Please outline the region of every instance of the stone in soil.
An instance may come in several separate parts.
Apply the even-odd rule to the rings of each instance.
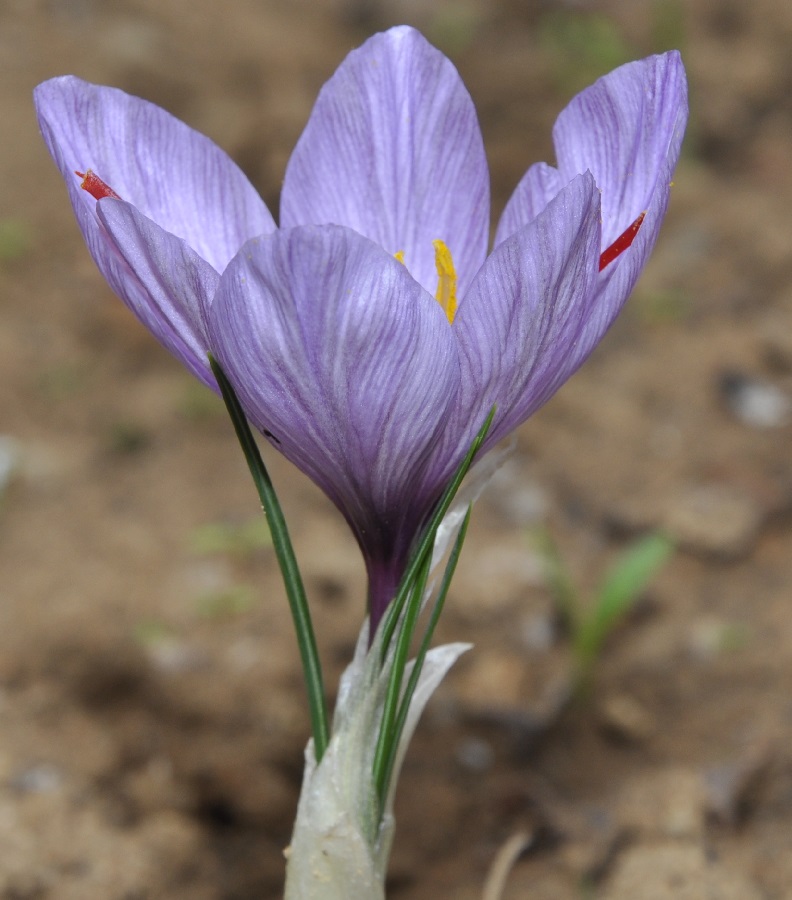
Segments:
[[[739,489],[724,483],[710,483],[690,486],[671,497],[666,506],[663,525],[674,540],[683,548],[694,553],[726,559],[737,559],[745,556],[752,550],[765,517],[765,511],[755,499]]]
[[[703,849],[699,845],[669,841],[646,846],[640,845],[630,848],[621,856],[605,889],[601,894],[602,900],[711,900],[759,900],[763,896],[752,882],[722,863],[708,859]]]

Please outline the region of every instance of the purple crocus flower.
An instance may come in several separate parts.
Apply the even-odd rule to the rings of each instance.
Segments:
[[[349,55],[323,89],[288,165],[282,191],[280,228],[238,167],[214,144],[151,103],[71,77],[54,78],[36,88],[36,105],[44,139],[66,182],[78,222],[94,259],[113,289],[165,346],[205,383],[216,390],[206,353],[217,356],[253,424],[332,498],[357,536],[368,569],[370,610],[375,624],[392,597],[413,543],[449,478],[493,404],[498,408],[486,449],[527,419],[584,361],[620,311],[650,254],[664,215],[687,116],[685,74],[675,51],[622,66],[577,96],[561,114],[553,131],[558,166],[536,164],[523,177],[504,212],[488,257],[489,212],[488,168],[473,103],[452,64],[414,29],[401,26],[375,36]]]

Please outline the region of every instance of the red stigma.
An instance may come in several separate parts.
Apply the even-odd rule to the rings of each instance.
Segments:
[[[107,197],[120,200],[122,198],[90,169],[83,173],[75,170],[75,174],[82,179],[80,187],[92,195],[97,201]]]
[[[627,249],[631,246],[644,219],[646,213],[642,212],[632,224],[601,254],[599,264],[599,270],[601,271],[612,262]]]

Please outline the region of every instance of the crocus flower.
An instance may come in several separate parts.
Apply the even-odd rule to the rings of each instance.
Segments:
[[[282,190],[280,228],[238,167],[214,144],[151,103],[71,77],[56,78],[37,87],[36,104],[44,139],[64,178],[88,249],[113,289],[166,347],[206,384],[217,389],[206,358],[213,352],[232,383],[252,423],[331,497],[353,529],[366,561],[374,625],[392,597],[417,533],[493,404],[498,408],[485,450],[523,422],[581,365],[618,314],[648,258],[664,218],[687,115],[685,74],[675,51],[622,66],[577,96],[561,114],[553,131],[558,166],[533,165],[518,185],[498,224],[492,253],[487,254],[490,221],[488,171],[474,105],[454,66],[415,30],[400,26],[375,36],[349,55],[323,89],[288,165]]]

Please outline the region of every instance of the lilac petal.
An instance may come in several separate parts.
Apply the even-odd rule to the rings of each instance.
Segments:
[[[281,226],[315,223],[334,223],[348,226],[379,244],[391,255],[403,250],[406,267],[429,292],[435,294],[437,279],[432,241],[442,239],[450,249],[457,267],[458,290],[461,295],[485,258],[489,231],[489,183],[483,143],[473,103],[452,63],[413,29],[402,26],[376,35],[350,54],[321,91],[309,121],[289,162],[282,191]]]
[[[454,325],[460,348],[462,379],[454,413],[449,419],[443,448],[437,456],[442,479],[466,450],[494,403],[499,407],[484,448],[490,447],[530,416],[571,376],[581,361],[574,348],[581,339],[598,341],[603,331],[593,298],[597,279],[600,235],[599,194],[590,172],[574,179],[536,218],[494,250],[464,298]]]
[[[90,251],[106,280],[140,320],[172,354],[179,358],[196,377],[216,391],[217,387],[208,364],[208,342],[205,315],[219,282],[219,274],[182,240],[162,229],[130,204],[106,198],[97,204],[97,216],[105,229],[105,236],[100,236],[98,228],[86,235]]]
[[[559,192],[564,185],[561,181],[558,170],[544,163],[537,163],[528,169],[510,198],[500,219],[494,242],[495,247],[529,223],[540,213]]]
[[[220,273],[246,240],[256,235],[273,231],[276,225],[261,198],[235,163],[215,144],[157,106],[113,88],[91,85],[71,75],[48,80],[36,88],[34,96],[41,129],[49,150],[66,181],[78,221],[85,236],[97,228],[94,198],[81,188],[75,170],[91,169],[113,190],[159,226],[181,238]]]
[[[643,211],[645,216],[633,244],[600,273],[597,286],[596,311],[601,331],[605,331],[615,319],[635,285],[655,245],[669,201],[672,177],[678,161],[688,113],[685,72],[678,52],[670,52],[623,66],[578,96],[560,116],[554,132],[561,174],[568,175],[583,164],[589,165],[602,192],[603,224],[602,250],[606,249]],[[599,340],[595,328],[586,332],[575,347],[575,355],[582,363]]]
[[[602,193],[603,229],[601,250],[605,250],[640,214],[648,209],[657,190],[668,190],[668,168],[672,173],[678,159],[687,116],[686,73],[676,51],[627,64],[607,75],[573,99],[557,120],[554,131],[558,170],[541,163],[528,170],[506,206],[496,234],[496,246],[532,219],[562,187],[578,174],[591,170]],[[650,223],[645,220],[641,231],[648,232]]]
[[[657,186],[649,201],[644,219],[631,246],[598,274],[595,310],[599,326],[583,334],[574,351],[582,364],[601,337],[614,321],[630,295],[642,272],[655,245],[669,202],[671,181],[677,161],[675,157],[661,167]]]
[[[331,225],[297,227],[249,242],[225,271],[209,315],[210,341],[250,420],[286,456],[314,480],[342,510],[356,534],[371,569],[372,561],[404,556],[424,510],[414,492],[458,387],[459,367],[454,339],[444,312],[399,263],[377,245],[346,228]]]
[[[687,116],[687,93],[684,69],[678,52],[674,51],[621,66],[575,97],[558,118],[553,133],[562,184],[585,170],[591,171],[602,194],[602,213],[603,219],[602,250],[608,247],[648,206],[657,186],[667,190],[669,162],[672,170],[678,158]]]

